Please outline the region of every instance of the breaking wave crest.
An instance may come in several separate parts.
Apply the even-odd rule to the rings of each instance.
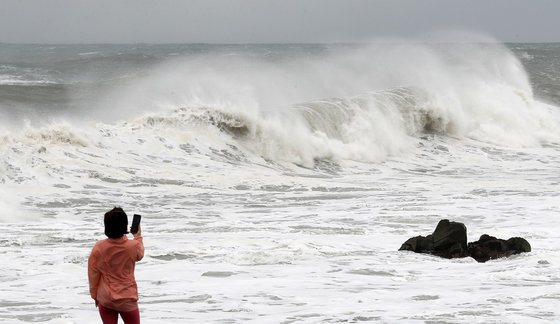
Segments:
[[[109,110],[130,111],[126,121],[83,126],[73,122],[53,123],[38,128],[29,124],[21,130],[8,132],[0,138],[0,146],[5,158],[2,166],[4,175],[12,173],[25,154],[33,156],[69,147],[89,151],[89,155],[109,157],[120,151],[129,156],[157,156],[170,163],[183,154],[211,154],[234,147],[240,151],[222,154],[220,158],[236,160],[257,159],[312,167],[319,160],[377,162],[414,149],[426,133],[506,146],[527,147],[560,142],[559,109],[534,99],[529,79],[520,62],[510,51],[497,44],[438,46],[401,44],[338,49],[334,51],[326,49],[311,53],[301,51],[281,56],[267,55],[251,58],[244,54],[192,56],[167,63],[154,74],[106,96],[100,103],[97,114],[106,115]]]
[[[147,112],[158,106],[160,113],[152,113],[153,118],[183,118],[182,122],[204,122],[216,126],[258,156],[308,165],[318,158],[347,159],[366,161],[379,161],[414,147],[420,133],[431,133],[501,145],[527,147],[558,141],[558,108],[535,100],[529,78],[521,63],[506,47],[496,43],[440,45],[402,44],[315,49],[303,47],[289,53],[260,55],[242,52],[231,55],[208,54],[179,59],[161,67],[158,73],[136,84],[127,92],[119,92],[119,101],[111,104],[122,108],[127,107],[136,112],[143,106]]]

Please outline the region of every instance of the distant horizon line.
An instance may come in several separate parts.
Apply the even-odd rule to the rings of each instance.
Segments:
[[[223,45],[309,45],[358,45],[381,44],[399,44],[403,43],[422,44],[559,44],[560,41],[530,41],[458,41],[435,41],[388,40],[384,41],[360,42],[357,41],[353,42],[277,42],[204,42],[47,42],[43,43],[39,42],[4,42],[0,41],[0,45],[214,45],[218,46]]]

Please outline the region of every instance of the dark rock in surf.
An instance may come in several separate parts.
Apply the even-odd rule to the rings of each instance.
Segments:
[[[513,255],[531,251],[531,247],[528,241],[519,237],[515,237],[505,240],[484,234],[480,237],[478,241],[472,242],[468,244],[468,251],[470,256],[479,262],[485,262],[489,260]]]
[[[467,244],[467,230],[464,224],[447,220],[441,220],[432,234],[425,236],[417,236],[409,239],[403,243],[399,250],[406,250],[421,253],[431,254],[445,258],[460,258],[469,256],[480,262],[485,262],[489,260],[521,253],[531,251],[531,247],[528,241],[519,237],[515,237],[505,240],[490,236],[486,234],[482,235],[478,241],[472,242]]]
[[[467,256],[467,237],[466,228],[464,224],[447,220],[441,220],[432,234],[425,237],[421,236],[414,237],[406,241],[399,250],[407,250],[420,253],[426,253],[435,255],[446,258],[455,258]]]
[[[448,220],[441,220],[438,224],[432,235],[434,247],[434,254],[446,258],[452,258],[463,257],[467,255],[467,230],[464,224],[457,222],[451,222]]]
[[[404,242],[399,250],[406,250],[415,252],[420,253],[431,253],[433,250],[433,246],[432,235],[425,236],[427,237],[422,236],[418,236],[411,238]]]

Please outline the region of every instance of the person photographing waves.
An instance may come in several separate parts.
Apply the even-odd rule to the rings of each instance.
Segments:
[[[105,235],[109,238],[97,242],[93,248],[88,261],[88,274],[90,294],[99,310],[100,315],[104,324],[117,324],[119,313],[125,324],[140,324],[140,319],[138,305],[138,291],[134,275],[135,263],[141,260],[144,255],[144,249],[140,226],[138,224],[138,232],[132,233],[134,240],[127,239],[128,218],[126,213],[120,208],[116,207],[104,214]]]

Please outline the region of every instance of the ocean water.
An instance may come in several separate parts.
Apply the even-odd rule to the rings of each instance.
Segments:
[[[136,267],[141,317],[144,323],[398,323],[536,323],[560,321],[560,257],[557,250],[560,239],[560,44],[446,44],[390,43],[363,45],[0,45],[0,323],[98,323],[99,318],[87,288],[87,258],[96,240],[104,239],[102,215],[115,205],[141,215],[146,254]],[[480,264],[470,258],[449,260],[397,250],[408,237],[430,234],[441,218],[465,223],[470,242],[485,233],[502,238],[521,236],[530,241],[532,252]]]

